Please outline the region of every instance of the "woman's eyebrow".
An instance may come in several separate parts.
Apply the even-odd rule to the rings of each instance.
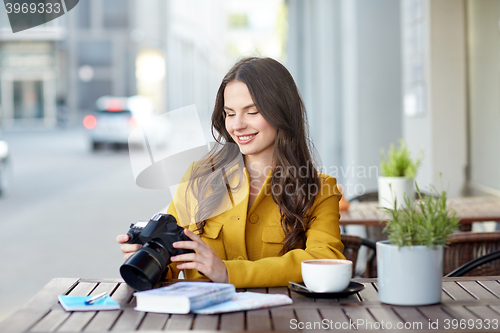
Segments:
[[[243,106],[243,110],[249,109],[250,108],[255,107],[255,104],[253,103],[248,105],[244,107]],[[225,106],[224,105],[224,109],[226,110],[235,111],[232,108]]]

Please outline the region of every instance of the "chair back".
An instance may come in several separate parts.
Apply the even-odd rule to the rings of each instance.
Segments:
[[[467,232],[461,232],[449,236],[450,243],[449,247],[444,248],[443,257],[443,274],[445,275],[457,268],[470,261],[492,252],[500,250],[500,232],[487,232],[483,233]],[[466,276],[481,276],[500,275],[500,260],[496,260],[480,266],[464,275]]]
[[[346,258],[347,259],[352,261],[353,263],[353,269],[352,276],[354,276],[357,259],[358,253],[359,250],[362,242],[362,238],[355,236],[351,235],[341,234],[341,240],[344,245],[344,249],[342,252]]]

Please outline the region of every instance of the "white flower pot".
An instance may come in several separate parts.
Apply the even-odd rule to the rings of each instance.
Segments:
[[[378,291],[380,302],[396,305],[422,305],[433,304],[441,302],[442,288],[443,252],[443,247],[429,248],[425,246],[405,246],[400,248],[389,243],[389,241],[380,241],[376,243],[377,255]]]
[[[378,188],[379,206],[385,208],[394,208],[394,201],[397,200],[397,209],[406,208],[406,203],[404,199],[405,192],[410,199],[410,204],[413,200],[415,191],[414,188],[414,183],[413,179],[409,179],[405,177],[378,177]]]

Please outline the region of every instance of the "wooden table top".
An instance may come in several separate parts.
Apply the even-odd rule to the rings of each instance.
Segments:
[[[399,331],[438,332],[456,330],[470,332],[481,330],[492,331],[500,331],[500,276],[472,278],[468,277],[443,279],[442,303],[428,306],[394,306],[379,303],[375,279],[354,279],[365,285],[365,289],[344,299],[311,299],[290,291],[286,287],[255,289],[250,291],[266,293],[280,293],[288,295],[293,298],[293,304],[285,306],[216,315],[175,315],[139,312],[134,310],[135,300],[129,287],[119,279],[97,279],[56,278],[51,281],[21,309],[0,323],[0,332],[96,332],[115,331],[120,332],[143,331],[155,332],[164,330],[247,331],[292,331],[314,329],[348,330],[369,331],[382,327]],[[94,312],[65,312],[57,301],[57,296],[61,294],[78,295],[92,295],[107,291],[122,306],[120,310]]]
[[[470,224],[474,222],[487,221],[500,221],[500,197],[486,196],[488,197],[465,197],[452,199],[448,200],[448,207],[456,211],[456,216],[460,218],[460,224]],[[340,222],[341,225],[357,224],[362,225],[380,225],[380,221],[385,221],[390,215],[382,209],[378,208],[378,202],[361,202],[359,203],[351,203],[348,211],[340,212],[341,217]]]

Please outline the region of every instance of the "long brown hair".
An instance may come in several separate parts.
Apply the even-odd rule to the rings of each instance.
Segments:
[[[307,119],[304,105],[292,76],[284,66],[274,59],[250,57],[240,60],[225,76],[217,92],[214,110],[212,116],[212,134],[218,144],[211,151],[194,169],[190,182],[190,187],[198,200],[197,215],[198,229],[202,234],[206,221],[205,217],[214,209],[217,199],[224,191],[231,190],[225,179],[229,176],[226,171],[218,173],[214,170],[228,170],[238,162],[239,149],[225,127],[224,92],[226,85],[233,81],[240,81],[246,84],[256,106],[266,121],[277,129],[277,133],[274,144],[273,167],[271,182],[271,189],[281,189],[278,193],[271,191],[272,198],[280,208],[281,223],[285,236],[283,243],[282,254],[296,248],[305,248],[306,230],[314,218],[308,214],[316,196],[306,191],[312,187],[319,188],[319,178],[311,156],[312,145],[308,137]],[[208,195],[204,195],[208,187],[212,188]]]

